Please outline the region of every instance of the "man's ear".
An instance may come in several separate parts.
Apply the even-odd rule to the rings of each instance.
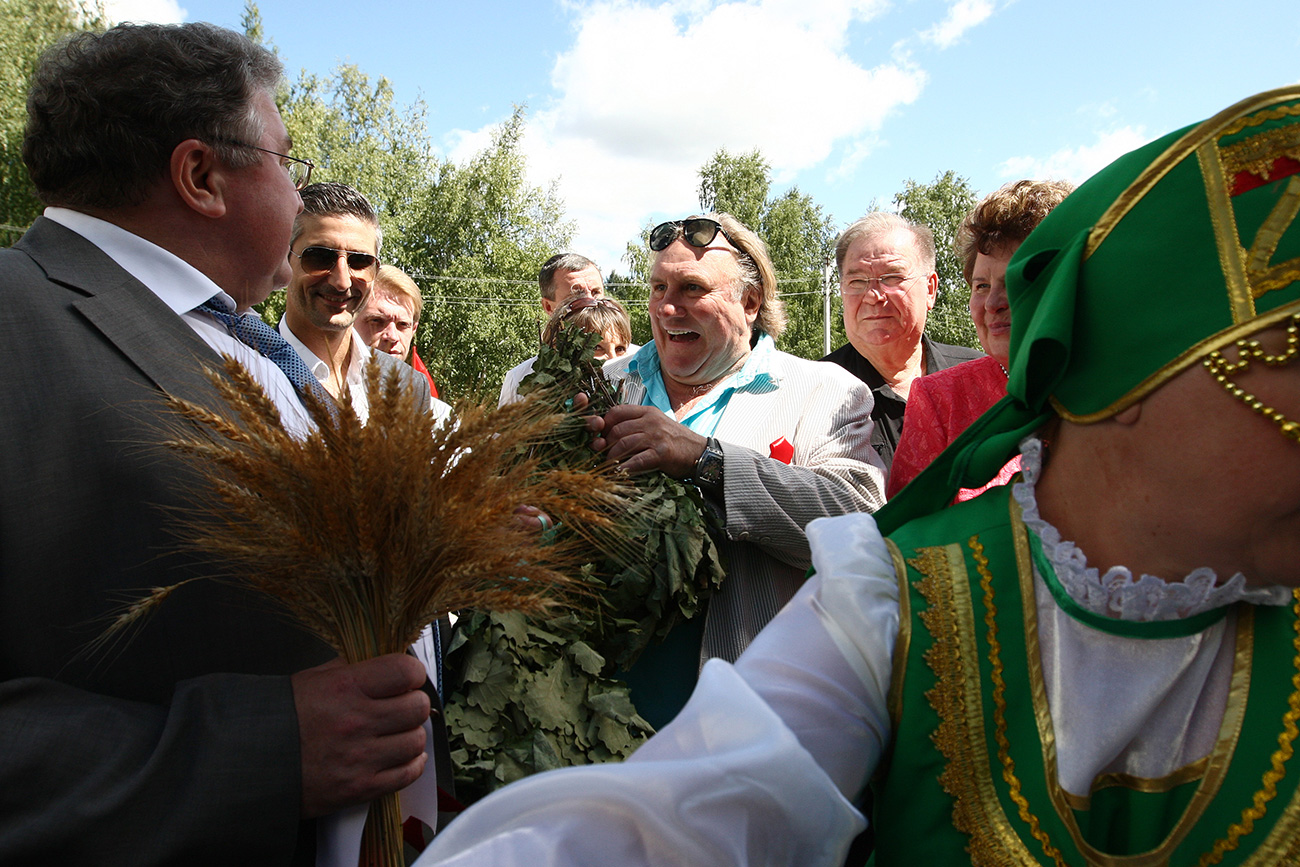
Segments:
[[[927,285],[928,309],[933,309],[937,301],[938,285],[938,278],[936,272],[932,272],[927,279]]]
[[[218,159],[210,146],[196,139],[187,139],[176,146],[171,156],[169,178],[174,189],[183,203],[201,215],[210,218],[219,218],[225,215],[227,208],[225,197],[227,167]]]

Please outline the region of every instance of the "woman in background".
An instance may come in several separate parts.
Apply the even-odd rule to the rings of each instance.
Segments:
[[[969,310],[985,356],[917,379],[907,402],[903,428],[887,487],[887,496],[892,498],[975,420],[1006,394],[1011,318],[1004,284],[1009,260],[1029,234],[1074,188],[1066,182],[1021,180],[1006,185],[982,200],[964,220],[957,233],[956,245],[971,292]],[[992,486],[1006,484],[1021,467],[1017,455],[988,484],[976,489],[960,489],[956,501],[968,500]]]
[[[573,295],[558,307],[551,315],[543,329],[541,342],[552,346],[562,324],[571,323],[587,333],[598,333],[603,337],[594,354],[595,361],[606,361],[626,355],[631,345],[631,326],[629,314],[616,299],[608,297],[593,297],[585,295]]]

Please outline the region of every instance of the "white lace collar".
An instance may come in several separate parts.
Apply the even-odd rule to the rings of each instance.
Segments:
[[[1102,576],[1096,567],[1090,567],[1083,552],[1073,542],[1062,539],[1058,530],[1039,516],[1035,494],[1035,486],[1041,471],[1043,446],[1039,438],[1027,437],[1021,444],[1023,481],[1014,485],[1012,493],[1022,510],[1022,518],[1028,529],[1039,537],[1044,555],[1052,566],[1060,584],[1074,601],[1090,612],[1127,621],[1145,622],[1181,619],[1240,601],[1263,605],[1285,605],[1291,601],[1291,591],[1285,587],[1248,587],[1242,574],[1238,573],[1225,583],[1218,585],[1216,573],[1208,567],[1198,568],[1178,582],[1170,582],[1158,577],[1144,574],[1137,580],[1125,566],[1113,566]]]

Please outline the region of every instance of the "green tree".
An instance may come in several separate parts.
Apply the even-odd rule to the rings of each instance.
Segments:
[[[833,261],[834,242],[837,236],[833,221],[808,195],[793,188],[767,204],[761,223],[761,231],[778,274],[788,317],[787,327],[779,342],[785,351],[805,358],[816,359],[825,355],[825,295],[823,289],[825,267]],[[842,317],[833,302],[830,311],[830,343],[833,348],[845,342]]]
[[[26,101],[32,73],[41,54],[62,37],[78,31],[103,29],[106,21],[101,3],[73,0],[0,0],[0,239],[5,245],[14,242],[43,209],[20,156],[26,117]]]
[[[975,205],[977,200],[968,180],[950,170],[940,174],[928,185],[908,179],[902,192],[896,194],[893,200],[903,217],[930,227],[934,234],[936,247],[936,268],[939,278],[939,294],[937,303],[928,320],[926,329],[931,338],[941,342],[980,348],[968,310],[969,292],[954,245],[957,229],[965,216]]]
[[[769,164],[757,149],[746,154],[732,155],[721,149],[699,170],[700,184],[698,190],[699,201],[703,211],[725,211],[757,231],[768,208],[768,195],[771,181]]]
[[[505,371],[536,352],[542,318],[538,303],[537,272],[546,258],[570,246],[574,229],[553,184],[545,189],[528,184],[525,161],[520,147],[525,118],[524,108],[517,106],[511,117],[494,130],[489,146],[463,165],[439,162],[435,181],[422,189],[402,230],[401,263],[426,289],[426,307],[417,341],[423,358],[451,394],[485,400],[494,399]]]

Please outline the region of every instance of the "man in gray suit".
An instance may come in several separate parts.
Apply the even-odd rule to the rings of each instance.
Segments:
[[[308,425],[293,384],[279,367],[234,336],[242,312],[288,281],[288,239],[310,166],[288,155],[292,145],[272,98],[283,73],[276,57],[241,36],[209,25],[122,26],[101,34],[81,33],[45,55],[33,78],[23,156],[47,209],[16,246],[0,256],[0,516],[0,864],[312,864],[319,818],[410,784],[425,768],[426,672],[416,659],[398,655],[346,666],[320,641],[287,624],[283,612],[227,583],[200,580],[178,589],[128,642],[101,653],[86,650],[121,604],[154,586],[222,574],[221,564],[176,552],[167,517],[188,505],[195,479],[159,442],[162,392],[219,407],[205,372],[226,352],[245,362],[292,425]]]
[[[660,469],[675,478],[693,480],[720,517],[727,537],[720,546],[729,577],[710,601],[706,617],[678,627],[665,641],[647,650],[627,676],[639,712],[656,727],[667,722],[686,701],[702,663],[713,656],[733,661],[800,586],[811,561],[804,526],[816,517],[875,509],[884,502],[884,468],[870,443],[872,396],[866,386],[837,366],[804,360],[776,350],[774,342],[786,324],[772,264],[759,237],[728,214],[713,214],[660,224],[649,237],[655,255],[650,278],[649,315],[654,342],[605,366],[610,376],[624,380],[626,403],[593,423],[601,434],[596,444],[631,472]]]

